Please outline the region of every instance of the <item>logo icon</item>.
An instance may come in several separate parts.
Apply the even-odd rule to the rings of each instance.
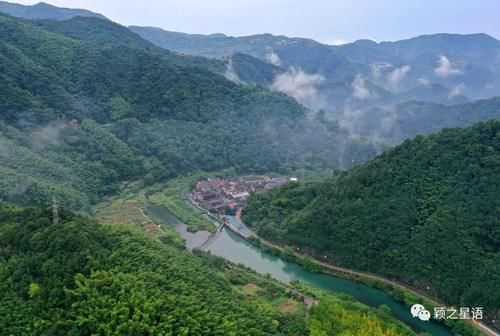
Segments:
[[[427,310],[423,309],[425,310],[421,310],[418,315],[419,319],[423,321],[429,321],[431,316],[431,313]]]
[[[427,310],[426,310],[424,306],[420,304],[414,304],[410,309],[411,313],[413,317],[417,317],[421,320],[424,321],[429,321],[431,316],[431,313]]]

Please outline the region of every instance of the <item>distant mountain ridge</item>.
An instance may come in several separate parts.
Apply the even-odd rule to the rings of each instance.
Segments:
[[[307,72],[317,72],[321,70],[325,72],[334,71],[340,78],[350,73],[344,70],[358,67],[341,55],[335,52],[334,48],[306,38],[291,38],[284,36],[277,36],[270,34],[263,34],[239,37],[233,37],[222,34],[203,35],[199,34],[190,34],[166,31],[160,28],[131,26],[130,29],[151,42],[163,48],[181,53],[198,55],[208,57],[224,57],[238,52],[248,54],[254,57],[273,63],[272,57],[273,53],[279,51],[279,58],[274,60],[274,65],[280,66],[284,68],[300,65]],[[337,69],[332,65],[338,65]]]
[[[290,67],[299,67],[307,73],[325,76],[326,85],[351,80],[357,75],[372,83],[398,95],[417,86],[435,84],[440,85],[439,89],[446,88],[448,94],[436,96],[433,92],[418,98],[428,101],[444,103],[449,99],[451,103],[456,102],[453,98],[460,95],[474,99],[492,97],[500,94],[500,41],[485,34],[442,34],[426,35],[394,42],[376,42],[368,40],[362,40],[339,46],[325,45],[310,39],[296,38],[266,34],[238,37],[233,37],[222,34],[203,35],[172,32],[157,28],[132,26],[130,29],[162,48],[183,53],[211,57],[219,57],[228,56],[236,52],[245,53],[280,66],[286,69]]]
[[[472,49],[477,49],[472,55],[480,53],[485,49],[489,51],[493,50],[497,52],[500,45],[500,41],[484,33],[464,34],[436,33],[438,34],[422,35],[404,40],[376,42],[369,40],[358,40],[352,43],[340,45],[335,47],[354,60],[363,62],[371,58],[389,56],[398,57],[405,60],[410,60],[417,53],[431,52],[434,53],[437,51],[448,54],[450,56],[467,54]],[[373,51],[370,53],[366,53],[367,50]],[[355,51],[363,51],[363,53],[358,53]]]
[[[500,95],[500,42],[487,34],[458,35],[441,33],[392,42],[376,42],[369,40],[362,40],[339,46],[326,45],[308,38],[292,38],[282,35],[262,34],[239,37],[228,36],[220,33],[207,35],[182,33],[166,31],[159,28],[130,26],[130,30],[138,34],[131,42],[146,45],[138,36],[161,48],[182,54],[212,58],[212,62],[198,58],[199,63],[237,83],[253,83],[286,93],[311,109],[324,110],[333,118],[341,119],[347,110],[358,109],[365,110],[374,106],[385,107],[414,100],[450,105],[478,99],[485,99]],[[15,16],[33,19],[74,20],[76,16],[91,16],[103,19],[102,15],[83,10],[59,8],[42,3],[34,6],[23,6],[0,1],[0,10]],[[54,28],[74,38],[74,32],[61,31],[65,25]],[[45,22],[43,27],[51,29],[50,23]],[[90,37],[89,32],[75,32]],[[73,28],[77,25],[73,22],[66,25]],[[96,27],[101,24],[95,20]]]
[[[415,99],[430,102],[448,104],[463,103],[471,99],[483,99],[500,95],[500,41],[483,33],[465,35],[441,33],[430,35],[424,35],[400,41],[379,43],[369,40],[361,40],[338,46],[326,45],[308,38],[292,38],[280,35],[263,34],[238,37],[228,36],[220,33],[207,35],[166,31],[159,28],[131,26],[130,29],[145,39],[162,48],[184,54],[214,58],[227,58],[236,53],[243,53],[280,67],[285,71],[291,68],[298,69],[307,74],[324,78],[323,82],[314,89],[319,92],[322,103],[308,107],[319,108],[335,113],[351,100],[352,92],[344,89],[339,90],[339,84],[353,84],[356,77],[361,76],[366,84],[372,87],[362,98],[363,103],[376,104],[385,104]],[[78,16],[87,16],[106,19],[103,15],[80,9],[59,8],[42,2],[32,6],[26,6],[0,1],[0,12],[27,19],[37,19],[66,20]],[[269,85],[269,80],[254,72],[249,81],[259,84]],[[377,95],[383,89],[390,95]]]
[[[30,6],[7,2],[0,1],[0,12],[14,16],[29,19],[43,19],[66,20],[76,16],[93,17],[108,20],[105,16],[92,12],[88,10],[80,9],[63,8],[54,6],[43,2]]]

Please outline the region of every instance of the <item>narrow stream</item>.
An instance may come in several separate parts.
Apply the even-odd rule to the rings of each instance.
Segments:
[[[393,316],[405,323],[417,332],[427,332],[435,336],[454,335],[449,329],[441,324],[433,321],[422,321],[411,316],[409,309],[386,293],[380,290],[349,280],[329,275],[310,272],[297,264],[286,261],[279,257],[264,252],[229,230],[224,229],[218,238],[208,246],[208,250],[217,255],[234,262],[243,264],[262,274],[269,274],[276,279],[286,283],[295,280],[299,280],[319,288],[350,295],[360,302],[373,307],[378,307],[383,304],[389,306]],[[186,240],[186,247],[191,248],[201,246],[210,234],[205,231],[194,233],[188,232],[185,225],[172,215],[167,209],[162,206],[155,205],[147,208],[154,216],[173,226],[178,233]],[[231,221],[237,220],[230,217]]]

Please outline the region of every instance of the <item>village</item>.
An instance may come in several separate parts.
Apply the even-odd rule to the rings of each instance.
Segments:
[[[238,210],[243,208],[246,200],[250,193],[268,190],[282,185],[290,181],[297,181],[297,178],[289,178],[285,176],[274,177],[249,175],[235,178],[228,178],[224,179],[215,177],[200,181],[196,185],[194,189],[190,191],[189,196],[191,200],[199,206],[214,214],[223,216],[225,214],[234,215]]]
[[[285,176],[274,177],[249,175],[245,176],[230,178],[221,178],[215,177],[197,182],[195,187],[188,193],[188,197],[193,204],[207,212],[212,217],[220,223],[218,230],[219,233],[223,227],[227,227],[234,232],[247,239],[252,236],[252,232],[238,219],[241,211],[244,208],[246,200],[251,193],[265,191],[282,185],[290,181],[297,181],[297,178],[289,178]]]

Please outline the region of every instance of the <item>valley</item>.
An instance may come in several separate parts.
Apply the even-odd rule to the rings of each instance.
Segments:
[[[429,32],[430,5],[398,4],[393,12],[427,13],[419,24],[399,23],[390,30],[413,32],[388,41],[364,38],[337,43],[331,38],[312,39],[320,30],[354,33],[385,13],[373,14],[350,2],[291,3],[278,10],[280,21],[269,11],[276,3],[239,2],[214,11],[221,4],[147,0],[140,9],[130,2],[89,4],[85,9],[56,7],[52,1],[31,5],[0,1],[0,335],[282,336],[449,336],[500,335],[500,42],[498,34],[474,18],[472,11],[458,27],[454,18],[436,32]],[[341,4],[357,11],[345,28],[337,11],[317,12]],[[386,18],[370,28],[374,33],[397,18]],[[177,25],[191,24],[190,33],[171,31]],[[473,9],[492,17],[482,2]],[[439,21],[462,13],[443,11]],[[244,29],[249,34],[230,36],[231,29]],[[245,16],[258,13],[259,25]],[[222,25],[229,30],[223,34],[213,30]],[[202,17],[190,16],[203,7]],[[293,13],[293,29],[286,24]],[[452,7],[467,8],[466,1]],[[311,28],[311,34],[294,34]],[[364,14],[363,24],[353,24]],[[485,26],[485,32],[470,29]]]
[[[163,231],[170,232],[172,226],[183,239],[188,249],[196,249],[202,247],[207,251],[236,263],[244,265],[263,274],[269,274],[274,278],[285,283],[294,283],[298,281],[320,288],[337,293],[344,293],[363,303],[376,308],[383,304],[389,306],[393,315],[419,332],[427,331],[434,335],[452,335],[449,330],[436,322],[431,325],[414,319],[408,314],[408,306],[416,302],[421,302],[428,306],[440,306],[437,302],[420,292],[410,288],[401,283],[385,279],[375,275],[318,262],[325,270],[319,268],[301,266],[304,256],[296,255],[296,259],[287,256],[287,250],[261,239],[247,241],[228,229],[224,229],[208,246],[204,246],[211,233],[206,231],[189,232],[187,226],[176,218],[165,205],[172,203],[160,195],[164,193],[172,195],[169,187],[165,189],[153,188],[154,192],[146,191],[140,191],[137,197],[142,200],[140,204]],[[195,179],[184,178],[170,184],[178,186],[176,197],[178,204],[173,208],[176,213],[183,209],[180,213],[188,212],[206,221],[211,220],[203,212],[190,204],[191,200],[185,196],[188,189],[188,180],[191,185],[198,185]],[[151,204],[143,197],[146,193],[151,200],[159,201],[159,204]],[[222,183],[222,179],[208,178],[218,184]],[[229,216],[229,221],[238,222],[237,218]],[[463,332],[467,330],[464,325],[458,325],[454,328],[465,328]],[[227,181],[237,181],[241,179],[228,178]],[[124,194],[131,197],[136,191]],[[217,223],[208,224],[214,228]],[[473,334],[472,329],[466,332]],[[101,218],[100,211],[96,215]],[[143,223],[144,230],[148,230]]]
[[[217,239],[206,248],[207,252],[224,258],[239,265],[243,265],[263,275],[269,274],[282,283],[293,286],[298,281],[323,289],[331,293],[344,293],[369,306],[377,308],[381,305],[386,305],[390,308],[393,315],[419,332],[427,331],[437,335],[452,335],[446,328],[434,322],[431,326],[421,321],[416,321],[407,313],[408,308],[380,290],[362,284],[354,279],[339,277],[312,272],[292,261],[268,252],[245,240],[227,229],[224,229]],[[175,229],[176,233],[182,237],[187,247],[194,250],[203,244],[210,234],[206,231],[189,232],[186,225],[178,220],[169,210],[161,205],[152,205],[144,202],[143,195],[150,193],[134,190],[132,185],[132,190],[124,193],[123,197],[111,203],[124,204],[141,204],[134,213],[139,214],[139,208],[143,207],[148,216],[138,220],[136,226],[149,234],[157,235],[157,233],[151,230],[149,223],[143,222],[149,217],[155,222],[156,227],[170,236],[171,228]],[[96,212],[97,218],[106,218],[103,222],[109,225],[115,225],[122,219],[122,214],[117,213],[113,216],[102,214],[109,214],[109,210],[102,208]],[[178,193],[176,197],[189,208],[189,199],[181,200],[182,193]],[[162,198],[153,193],[150,196],[152,200],[161,200]],[[124,223],[120,225],[134,225],[131,223]],[[131,212],[125,217],[132,218]],[[191,208],[191,212],[195,213],[195,209]],[[203,216],[199,212],[197,216]],[[171,239],[176,240],[175,235]]]

